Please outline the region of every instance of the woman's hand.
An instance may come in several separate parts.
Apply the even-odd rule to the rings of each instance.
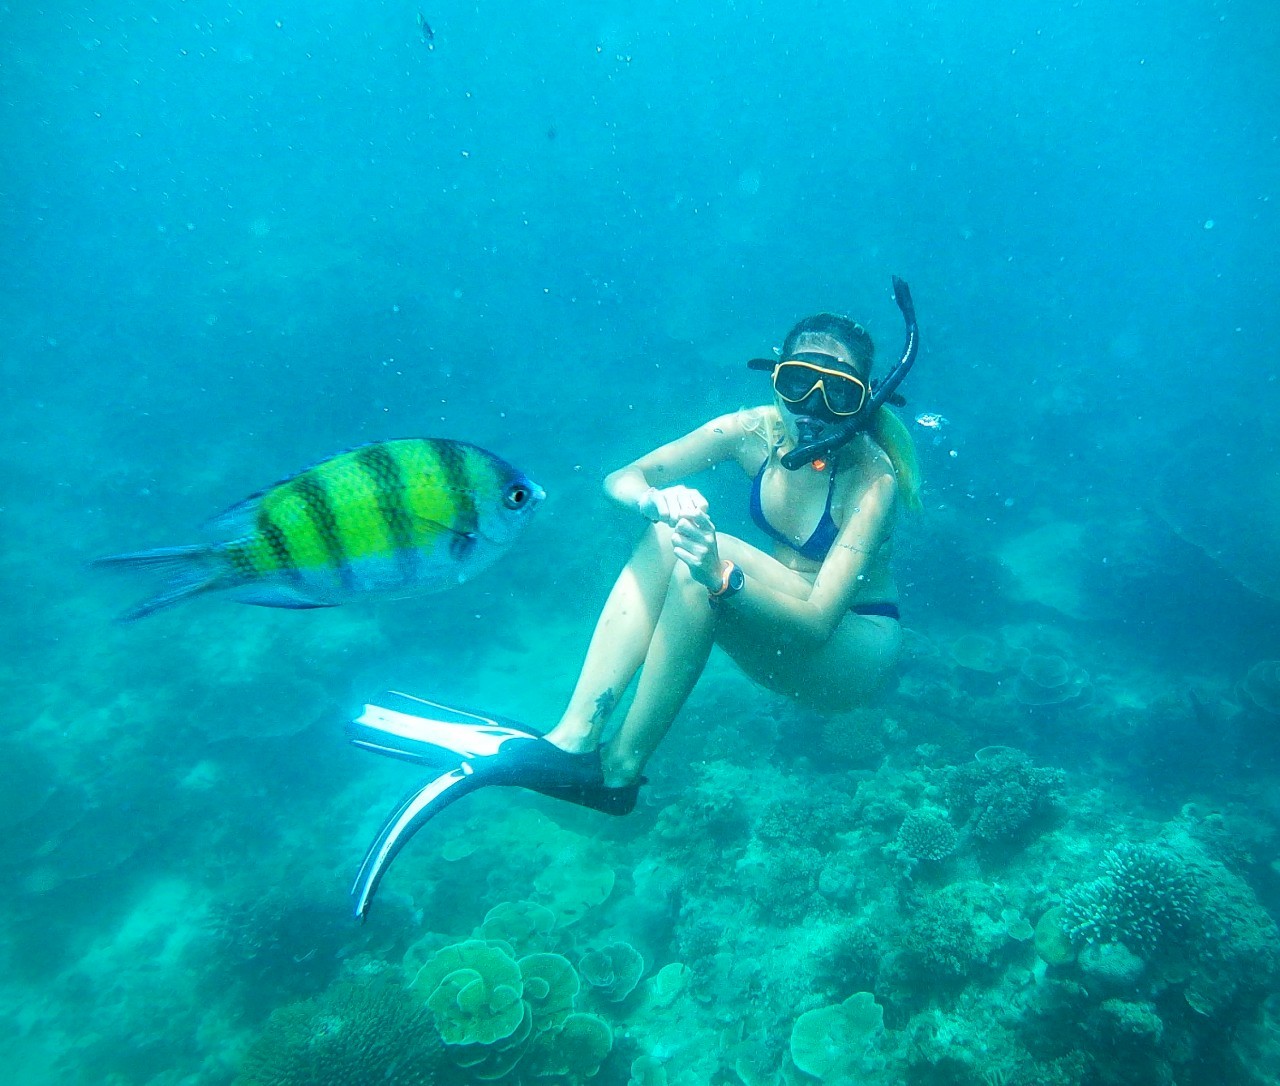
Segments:
[[[661,489],[652,486],[642,494],[639,500],[639,512],[652,522],[663,522],[674,528],[681,519],[704,515],[709,507],[705,498],[695,489],[682,485],[677,485]]]
[[[714,593],[722,587],[723,568],[719,555],[715,527],[705,511],[701,511],[690,517],[681,517],[674,526],[672,540],[675,555],[688,566],[695,580]]]

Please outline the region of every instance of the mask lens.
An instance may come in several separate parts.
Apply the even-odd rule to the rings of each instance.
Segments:
[[[796,362],[783,362],[776,367],[773,380],[775,390],[781,398],[789,402],[797,402],[809,396],[816,386],[822,375],[818,370],[804,363]]]
[[[774,369],[773,384],[776,392],[786,403],[800,403],[820,387],[826,406],[832,414],[843,417],[856,414],[862,407],[866,397],[866,386],[856,377],[841,371],[798,360],[789,360],[781,363]]]

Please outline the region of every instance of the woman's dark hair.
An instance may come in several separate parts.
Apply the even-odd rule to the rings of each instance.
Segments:
[[[863,326],[846,317],[831,313],[820,313],[800,320],[789,332],[782,347],[782,358],[790,357],[794,353],[801,338],[807,335],[822,335],[831,337],[848,349],[854,367],[863,378],[869,376],[874,359],[874,343]]]

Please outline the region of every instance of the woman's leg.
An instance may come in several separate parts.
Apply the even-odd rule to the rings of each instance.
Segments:
[[[664,606],[673,568],[677,563],[670,542],[671,529],[664,524],[656,524],[644,534],[613,587],[600,616],[571,699],[560,721],[545,737],[568,752],[593,749],[616,704],[646,658]]]
[[[785,625],[767,619],[750,621],[730,605],[716,631],[717,642],[746,675],[769,690],[789,696],[809,707],[822,710],[844,710],[868,702],[894,681],[902,643],[902,628],[896,620],[880,617],[849,614],[827,640],[819,645],[795,636]],[[802,594],[808,587],[797,582],[797,574],[735,537],[721,537],[721,554],[740,564],[750,580],[754,578],[771,585],[776,591]]]
[[[661,615],[650,642],[635,695],[622,724],[603,752],[605,778],[610,785],[623,785],[635,779],[671,725],[703,671],[715,640],[716,619],[705,587],[694,580],[686,564],[676,563],[671,572]]]

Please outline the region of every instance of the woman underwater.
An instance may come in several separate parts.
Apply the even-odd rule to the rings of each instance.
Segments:
[[[353,891],[357,916],[364,916],[386,867],[418,827],[459,796],[487,784],[517,785],[618,815],[634,809],[643,768],[687,699],[717,643],[753,681],[818,709],[841,710],[864,703],[891,680],[902,642],[896,586],[889,568],[892,531],[899,506],[916,507],[918,481],[908,433],[889,411],[880,412],[913,362],[919,345],[914,310],[906,283],[894,278],[894,293],[908,327],[903,355],[884,381],[872,383],[873,343],[861,325],[828,313],[804,319],[790,331],[778,360],[752,360],[751,367],[771,371],[774,404],[723,415],[607,476],[604,488],[615,501],[652,522],[619,576],[597,623],[575,690],[559,723],[544,735],[524,725],[401,695],[386,695],[352,724],[355,744],[446,769],[393,810],[367,854]],[[751,480],[750,510],[753,521],[774,541],[771,554],[716,529],[705,497],[680,481],[714,465],[736,461]],[[636,692],[615,735],[600,745],[612,712],[638,672]]]

